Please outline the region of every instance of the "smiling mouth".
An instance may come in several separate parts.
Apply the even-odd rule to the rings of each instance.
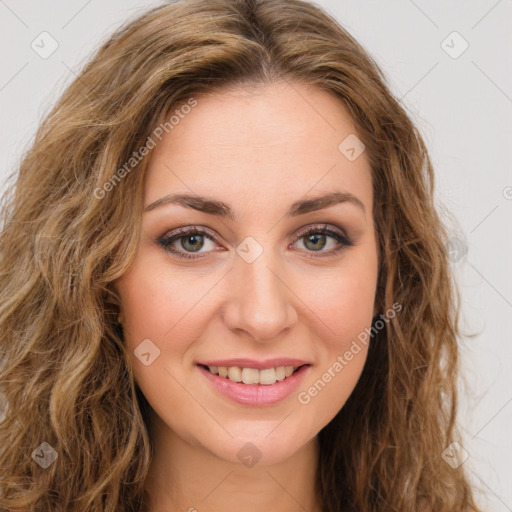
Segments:
[[[214,375],[224,378],[233,382],[241,383],[249,385],[272,385],[278,382],[285,380],[297,371],[304,366],[310,366],[306,364],[299,366],[281,366],[263,369],[234,367],[210,366],[199,364],[199,366],[205,369]]]

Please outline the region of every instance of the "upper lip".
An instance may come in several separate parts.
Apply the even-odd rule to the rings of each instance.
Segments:
[[[249,368],[262,369],[273,368],[283,366],[288,366],[299,367],[303,365],[312,364],[307,361],[291,358],[286,358],[275,358],[264,360],[264,361],[245,358],[215,360],[201,361],[197,363],[198,365],[224,367],[234,367]]]

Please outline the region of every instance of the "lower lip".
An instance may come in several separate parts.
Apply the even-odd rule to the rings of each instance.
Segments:
[[[277,381],[275,384],[269,385],[254,384],[250,385],[234,382],[226,378],[214,375],[201,366],[197,366],[201,372],[220,393],[236,402],[247,405],[254,406],[264,406],[274,404],[288,397],[298,386],[309,369],[309,365],[305,365],[290,376],[281,381]]]

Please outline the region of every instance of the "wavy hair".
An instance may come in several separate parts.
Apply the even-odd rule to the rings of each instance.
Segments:
[[[0,245],[0,379],[4,416],[0,424],[0,510],[133,512],[148,510],[144,484],[153,450],[147,429],[148,404],[134,380],[117,317],[121,303],[112,283],[128,269],[138,246],[147,156],[112,184],[113,175],[145,144],[162,117],[187,100],[228,87],[256,87],[277,81],[311,84],[332,94],[348,108],[370,160],[380,263],[376,300],[381,313],[398,302],[403,308],[372,340],[364,370],[353,393],[334,419],[319,432],[320,452],[316,484],[324,512],[371,512],[432,510],[438,512],[478,510],[463,466],[453,469],[442,460],[442,452],[458,435],[455,421],[457,409],[459,296],[445,250],[449,235],[434,206],[434,173],[423,138],[391,91],[378,65],[338,22],[319,7],[302,0],[191,0],[166,3],[128,21],[101,45],[41,123],[15,172],[16,180],[4,193]],[[37,461],[42,456],[54,461],[45,469]]]

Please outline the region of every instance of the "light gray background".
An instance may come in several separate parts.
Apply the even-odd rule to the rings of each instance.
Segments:
[[[436,202],[445,206],[459,222],[453,228],[453,236],[465,241],[469,250],[465,257],[453,263],[460,285],[463,303],[462,325],[466,336],[461,341],[464,370],[469,388],[464,391],[459,422],[466,436],[463,446],[470,456],[464,463],[474,482],[482,490],[481,503],[488,511],[512,511],[512,447],[510,428],[512,422],[511,349],[512,303],[512,234],[510,228],[512,208],[511,144],[512,140],[512,71],[511,0],[460,0],[451,2],[418,0],[318,0],[319,4],[328,10],[366,47],[387,74],[392,89],[403,102],[425,137],[436,171]],[[0,0],[0,95],[2,136],[0,140],[0,192],[5,188],[5,178],[15,167],[25,146],[29,143],[41,118],[81,67],[92,50],[126,19],[160,3],[148,0],[56,0],[44,2],[33,0]],[[60,46],[49,58],[43,60],[30,46],[43,31],[48,31]],[[457,58],[452,58],[445,50],[457,53],[464,43],[458,36],[446,38],[456,30],[470,46]]]

